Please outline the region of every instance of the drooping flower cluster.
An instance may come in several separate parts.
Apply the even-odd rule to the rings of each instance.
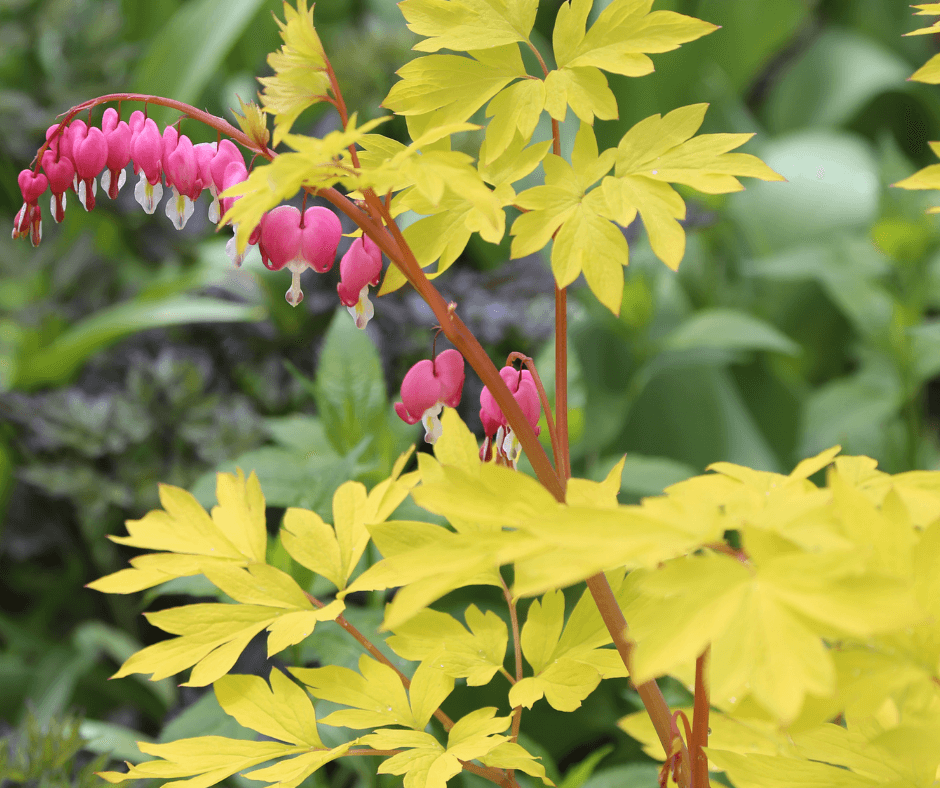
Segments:
[[[154,214],[164,194],[164,181],[170,192],[164,210],[176,229],[182,229],[194,212],[194,204],[205,190],[211,195],[207,218],[216,224],[239,197],[221,199],[218,195],[249,177],[241,151],[230,140],[195,144],[174,126],[168,126],[161,132],[154,121],[136,110],[125,123],[114,108],[105,109],[99,129],[77,118],[66,125],[52,125],[46,133],[47,145],[36,171],[24,169],[17,178],[25,202],[14,220],[13,239],[29,236],[35,247],[42,237],[42,212],[38,201],[49,188],[51,192],[51,214],[57,223],[64,218],[67,191],[72,190],[87,211],[94,210],[100,174],[101,189],[115,200],[126,181],[128,164],[139,177],[133,194],[146,213]],[[342,233],[340,221],[332,211],[318,206],[303,211],[283,204],[266,213],[249,238],[249,246],[257,244],[265,267],[275,271],[287,268],[293,276],[285,298],[294,307],[303,300],[299,275],[309,267],[320,274],[331,270]],[[370,238],[357,238],[341,260],[338,294],[359,328],[365,328],[375,311],[368,297],[369,286],[377,286],[381,272],[381,250]],[[238,254],[234,236],[225,247],[234,264],[240,267],[248,251]]]
[[[491,450],[495,449],[497,458],[509,463],[516,469],[521,450],[521,445],[492,394],[484,387],[480,396],[480,415],[486,437],[481,448],[481,458],[485,461],[490,459]],[[518,370],[511,366],[504,366],[499,373],[516,400],[536,434],[541,433],[538,425],[541,409],[538,392],[530,372],[526,369]]]
[[[34,245],[41,241],[41,213],[37,200],[51,186],[51,213],[56,222],[63,221],[67,193],[71,189],[87,211],[95,208],[99,174],[102,190],[115,200],[126,181],[126,167],[131,163],[139,181],[135,188],[135,197],[147,214],[153,214],[163,196],[163,179],[172,192],[165,206],[166,213],[177,229],[182,229],[194,212],[193,204],[206,189],[210,192],[209,220],[217,223],[221,214],[218,197],[227,179],[230,185],[245,179],[248,174],[241,153],[231,141],[195,144],[173,126],[167,126],[161,134],[155,122],[140,111],[135,111],[127,122],[120,119],[114,108],[104,110],[100,127],[90,126],[78,117],[65,126],[57,124],[48,129],[46,135],[48,145],[40,160],[41,172],[22,170],[18,180],[25,201],[13,227],[14,239],[29,234]]]
[[[439,419],[443,406],[456,407],[460,401],[465,377],[463,356],[456,350],[449,349],[442,352],[433,359],[424,359],[413,366],[405,376],[401,388],[402,401],[394,405],[396,413],[408,424],[415,424],[420,420],[425,428],[425,441],[434,444],[443,432]]]

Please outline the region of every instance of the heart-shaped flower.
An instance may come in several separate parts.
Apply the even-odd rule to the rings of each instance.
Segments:
[[[402,401],[394,405],[396,413],[408,424],[414,424],[421,420],[425,428],[425,440],[433,445],[440,436],[443,429],[439,419],[443,406],[456,407],[460,402],[465,375],[463,358],[457,350],[447,349],[432,360],[424,359],[413,366],[404,377],[401,388]]]

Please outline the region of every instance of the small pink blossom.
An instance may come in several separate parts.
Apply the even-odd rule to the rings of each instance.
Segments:
[[[101,186],[111,199],[115,199],[126,181],[126,174],[125,169],[131,159],[131,129],[125,121],[119,119],[117,111],[112,108],[107,108],[103,114],[102,121],[102,128],[107,144],[107,152],[106,169],[101,176]]]

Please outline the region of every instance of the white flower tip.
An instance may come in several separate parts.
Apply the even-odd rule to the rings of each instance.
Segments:
[[[194,207],[192,201],[188,196],[180,194],[175,186],[173,186],[171,196],[168,200],[165,207],[165,213],[177,230],[182,230],[194,212]]]

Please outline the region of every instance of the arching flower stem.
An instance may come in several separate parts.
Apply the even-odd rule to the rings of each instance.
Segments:
[[[520,360],[530,372],[539,395],[542,408],[545,414],[555,462],[556,475],[560,475],[561,471],[559,469],[563,467],[563,455],[559,442],[554,420],[546,392],[535,365],[533,359],[515,350],[506,359],[506,365],[512,365],[516,360]]]

